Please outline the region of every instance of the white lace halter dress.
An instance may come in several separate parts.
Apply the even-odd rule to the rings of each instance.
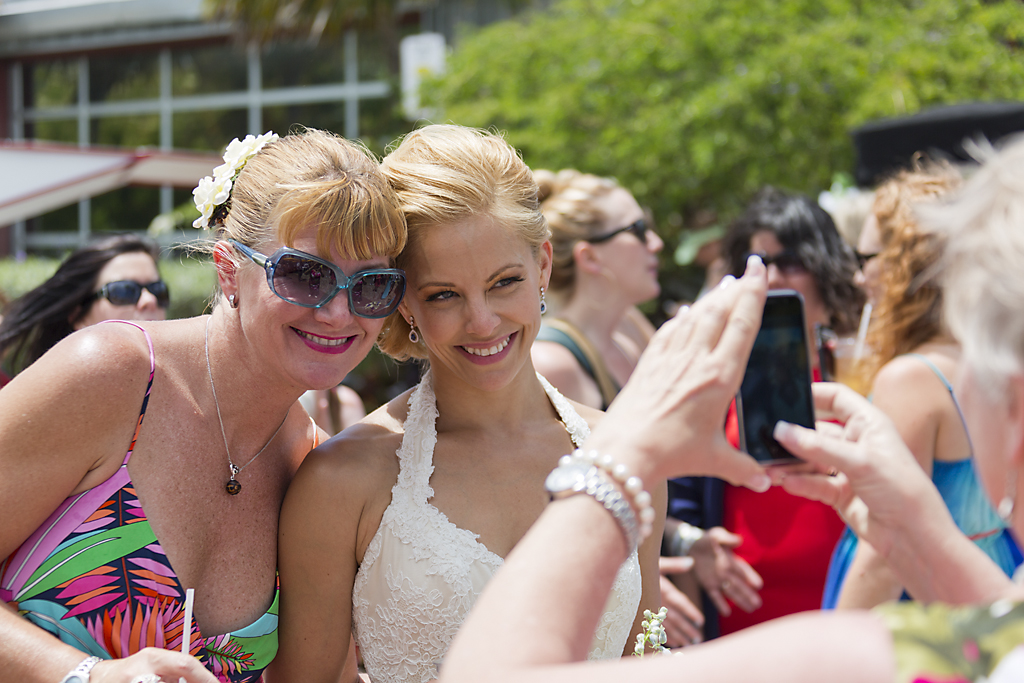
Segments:
[[[429,372],[411,395],[402,444],[398,451],[400,473],[381,523],[366,551],[354,582],[353,597],[354,630],[366,670],[374,683],[405,682],[425,683],[436,678],[439,664],[473,604],[503,560],[479,542],[477,534],[458,527],[428,501],[434,495],[429,483],[433,470],[432,457],[436,442],[436,403]],[[588,659],[621,657],[640,602],[642,587],[638,557],[635,551],[620,568],[589,652]],[[589,434],[589,427],[560,393],[538,375],[550,399],[575,445],[579,446]],[[559,606],[551,605],[552,619]]]

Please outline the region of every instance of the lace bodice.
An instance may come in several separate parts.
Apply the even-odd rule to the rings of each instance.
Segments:
[[[503,560],[480,543],[475,533],[458,527],[428,501],[434,494],[429,482],[433,470],[432,457],[436,442],[436,403],[429,371],[410,397],[402,444],[399,449],[400,473],[380,525],[366,551],[355,580],[353,592],[354,629],[366,669],[374,683],[430,681],[472,605]],[[620,568],[589,653],[590,659],[619,657],[625,647],[640,601],[642,589],[638,557],[635,551]],[[575,445],[579,446],[589,434],[589,427],[560,393],[538,375]]]

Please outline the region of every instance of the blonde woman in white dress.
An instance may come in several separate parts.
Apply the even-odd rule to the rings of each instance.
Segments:
[[[432,681],[454,636],[485,584],[548,504],[544,479],[561,457],[581,445],[601,412],[565,400],[533,368],[530,351],[539,326],[551,264],[549,230],[539,211],[533,177],[514,150],[499,136],[455,126],[431,126],[410,134],[382,165],[396,190],[410,226],[410,243],[397,262],[410,280],[404,304],[387,322],[380,346],[392,356],[429,361],[421,383],[312,453],[301,468],[283,509],[280,551],[282,589],[280,647],[269,681],[336,682],[356,678],[350,644],[353,634],[372,681]],[[606,607],[589,651],[591,659],[629,654],[644,609],[660,608],[657,562],[666,499],[663,481],[654,486],[654,534],[620,568],[611,597],[596,596]],[[537,619],[572,620],[577,617],[553,604]],[[495,648],[515,647],[515,643],[493,642]]]

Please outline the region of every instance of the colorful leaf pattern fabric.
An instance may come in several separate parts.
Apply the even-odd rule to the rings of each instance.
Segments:
[[[184,634],[183,613],[185,592],[159,544],[129,481],[93,509],[81,510],[91,497],[82,496],[65,503],[21,548],[5,561],[0,572],[0,597],[29,620],[82,651],[106,658],[123,658],[149,646],[180,650]],[[277,596],[267,614],[243,631],[203,638],[193,626],[190,651],[224,682],[239,683],[257,680],[276,652]],[[56,540],[54,536],[72,520],[83,520],[69,533]],[[127,479],[127,468],[123,465],[115,479]]]
[[[896,683],[1018,683],[1024,680],[1024,605],[1003,600],[983,607],[954,607],[937,603],[929,605],[913,602],[891,603],[876,608],[876,613],[880,615],[892,633],[897,667]]]
[[[154,533],[137,496],[127,468],[145,414],[155,370],[152,344],[147,333],[151,357],[151,375],[132,442],[120,468],[110,479],[87,491],[69,498],[9,557],[0,564],[0,598],[33,623],[81,651],[102,658],[124,658],[148,646],[180,650],[184,635],[184,590]],[[204,638],[192,623],[190,652],[224,683],[256,682],[277,652],[278,584],[270,610],[253,624],[235,632]]]

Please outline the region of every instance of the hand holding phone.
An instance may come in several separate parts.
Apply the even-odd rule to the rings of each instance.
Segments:
[[[776,423],[781,420],[814,429],[814,419],[810,359],[802,296],[794,290],[776,290],[768,293],[760,330],[755,340],[736,402],[739,426],[740,448],[762,464],[785,464],[803,461],[790,453],[773,438],[772,433]]]

